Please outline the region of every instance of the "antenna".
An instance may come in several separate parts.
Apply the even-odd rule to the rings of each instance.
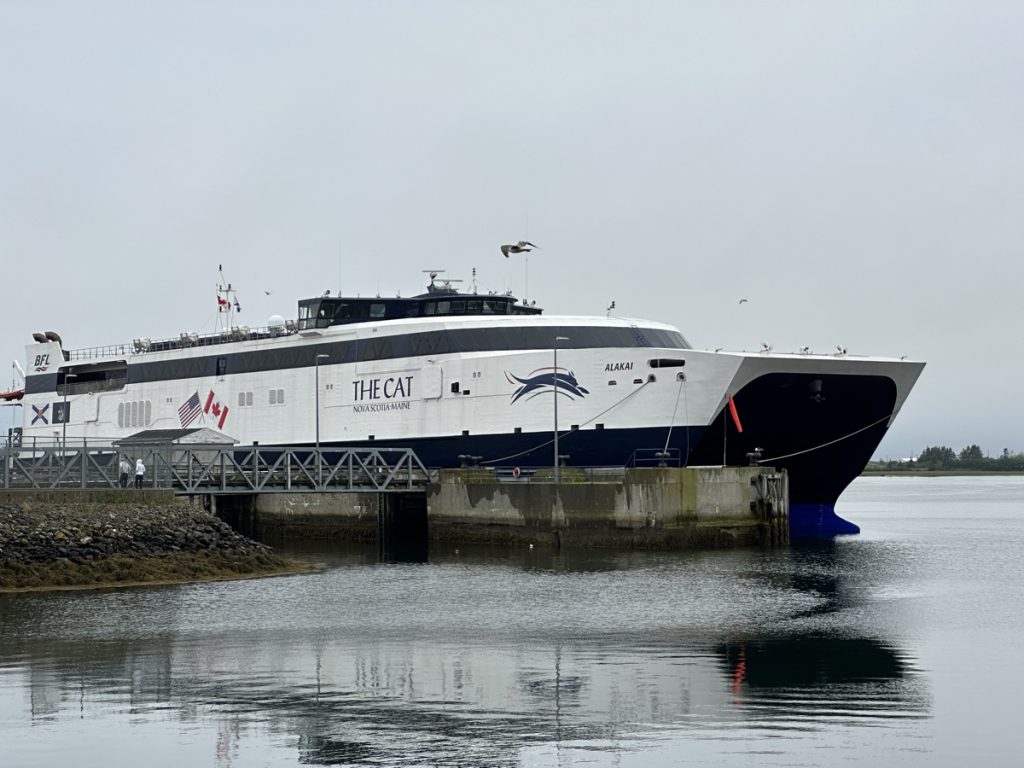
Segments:
[[[429,276],[431,281],[430,285],[433,286],[435,280],[439,274],[443,274],[446,270],[440,269],[426,269],[421,271]]]
[[[220,281],[217,285],[216,292],[218,314],[216,328],[218,332],[230,331],[232,324],[232,315],[241,309],[237,297],[237,293],[230,283],[225,280],[222,264],[218,264],[218,270]]]

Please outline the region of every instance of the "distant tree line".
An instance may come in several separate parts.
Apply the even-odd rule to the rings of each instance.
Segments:
[[[930,446],[924,449],[918,458],[907,461],[873,461],[868,464],[866,470],[905,471],[973,470],[995,472],[1024,472],[1024,453],[1011,454],[1005,447],[998,457],[986,457],[981,448],[975,444],[970,444],[958,453],[948,446]]]

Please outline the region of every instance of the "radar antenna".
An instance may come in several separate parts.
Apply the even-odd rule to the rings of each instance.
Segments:
[[[429,275],[430,279],[430,286],[433,287],[435,281],[438,276],[446,271],[442,269],[426,269],[421,271]]]

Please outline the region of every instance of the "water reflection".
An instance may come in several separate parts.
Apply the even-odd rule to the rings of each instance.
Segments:
[[[828,728],[839,718],[885,720],[927,716],[930,706],[927,684],[910,653],[872,632],[867,587],[881,566],[868,551],[852,562],[842,546],[784,550],[699,553],[620,553],[452,547],[430,552],[428,564],[380,564],[373,550],[306,547],[292,554],[328,564],[325,572],[283,579],[127,591],[0,596],[0,715],[28,751],[32,725],[82,719],[99,731],[126,727],[175,732],[187,726],[213,730],[212,749],[219,766],[241,759],[247,744],[259,742],[275,764],[349,765],[372,764],[518,765],[524,745],[585,744],[648,738],[650,728],[725,729],[757,723],[760,728]]]

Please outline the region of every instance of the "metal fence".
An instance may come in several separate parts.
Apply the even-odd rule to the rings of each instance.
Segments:
[[[128,485],[135,485],[135,459],[141,459],[146,467],[141,487],[173,490],[179,494],[378,491],[412,490],[434,481],[437,476],[427,469],[411,449],[390,448],[313,449],[304,447],[230,448],[211,446],[132,447]],[[129,451],[108,447],[58,445],[47,447],[0,447],[3,488],[52,489],[117,488],[120,483],[119,461]]]

